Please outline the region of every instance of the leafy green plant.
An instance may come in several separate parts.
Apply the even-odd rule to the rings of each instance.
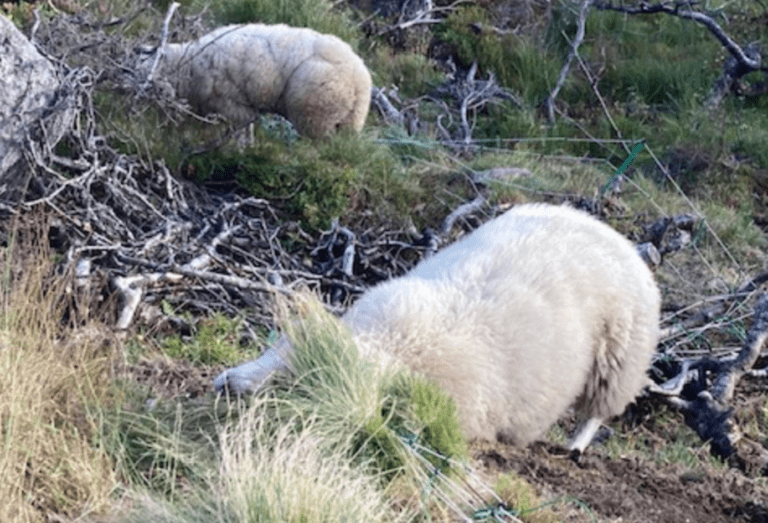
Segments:
[[[242,320],[237,318],[229,318],[221,314],[216,314],[210,317],[199,320],[195,326],[195,333],[187,340],[178,335],[171,336],[162,340],[161,345],[164,353],[173,358],[187,360],[193,363],[206,365],[223,364],[233,364],[241,360],[243,356],[243,349],[240,345],[240,329]]]

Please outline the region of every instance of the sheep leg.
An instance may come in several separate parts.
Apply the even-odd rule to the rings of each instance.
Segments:
[[[568,450],[576,450],[581,453],[588,447],[602,424],[602,419],[593,417],[581,422],[576,432],[572,438],[568,446]]]
[[[266,351],[257,359],[243,364],[237,367],[226,370],[214,379],[214,387],[217,393],[227,392],[238,395],[256,391],[269,377],[274,372],[287,369],[287,364],[280,350],[275,346]]]

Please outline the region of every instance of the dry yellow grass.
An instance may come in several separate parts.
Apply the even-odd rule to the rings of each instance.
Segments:
[[[64,326],[62,319],[62,304],[67,292],[66,278],[54,275],[48,249],[33,242],[13,244],[0,254],[3,277],[0,298],[0,475],[0,521],[11,523],[47,521],[56,516],[69,517],[100,509],[105,505],[115,483],[109,459],[91,444],[96,425],[85,408],[105,391],[106,377],[105,331],[92,324],[86,327]],[[23,238],[40,237],[30,228],[19,234]]]

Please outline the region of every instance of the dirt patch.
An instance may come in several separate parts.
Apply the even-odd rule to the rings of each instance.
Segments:
[[[545,498],[554,499],[560,497],[577,498],[590,509],[578,512],[570,511],[567,521],[593,521],[589,511],[600,521],[617,521],[638,523],[673,522],[711,523],[729,521],[743,521],[768,523],[768,483],[763,479],[752,479],[733,469],[702,468],[694,471],[688,470],[679,465],[658,464],[635,456],[613,459],[601,448],[592,448],[577,462],[573,461],[565,450],[548,443],[537,443],[524,450],[502,445],[481,445],[473,448],[473,455],[477,464],[490,474],[513,471],[537,488]]]
[[[154,398],[167,399],[182,397],[192,399],[203,395],[213,390],[212,383],[216,375],[223,370],[224,366],[208,367],[201,367],[185,361],[161,357],[157,357],[150,359],[142,359],[138,362],[127,366],[124,371],[124,375],[130,379],[149,388]]]

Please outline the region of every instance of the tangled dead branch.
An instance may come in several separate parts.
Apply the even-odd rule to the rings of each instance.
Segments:
[[[515,95],[508,90],[499,86],[492,72],[488,72],[488,80],[480,80],[476,79],[478,64],[474,62],[464,77],[458,76],[451,82],[436,89],[435,95],[442,97],[449,97],[455,99],[457,103],[460,123],[459,128],[459,139],[453,139],[452,147],[460,152],[472,150],[472,131],[475,122],[470,123],[470,119],[488,104],[495,103],[501,100],[511,100],[519,107],[523,107]],[[441,128],[439,118],[437,124]],[[440,129],[445,133],[445,128]]]
[[[753,324],[748,332],[742,348],[735,356],[717,359],[706,356],[694,359],[670,360],[667,355],[660,355],[660,360],[667,358],[665,365],[673,372],[673,376],[660,384],[654,384],[649,388],[650,392],[666,397],[673,407],[683,412],[687,422],[704,441],[710,441],[713,453],[722,457],[730,457],[734,452],[738,436],[732,421],[734,410],[731,405],[736,385],[743,376],[750,375],[757,377],[768,377],[768,364],[762,369],[753,369],[768,336],[768,295],[763,294],[758,300],[754,308]]]
[[[6,218],[44,210],[51,214],[51,235],[71,272],[77,274],[78,287],[99,295],[117,292],[121,303],[115,320],[118,330],[129,329],[145,308],[156,311],[141,317],[158,317],[156,310],[199,313],[223,312],[233,317],[247,309],[251,326],[272,324],[270,294],[303,285],[319,289],[336,305],[374,284],[404,272],[420,259],[435,249],[465,212],[455,213],[439,234],[398,231],[353,231],[335,222],[330,231],[318,236],[285,219],[270,203],[237,191],[223,192],[210,191],[175,177],[161,161],[152,163],[115,151],[100,133],[92,98],[97,85],[133,96],[137,94],[176,110],[158,89],[144,88],[146,79],[133,76],[134,44],[119,31],[106,36],[85,13],[81,15],[62,15],[36,28],[36,40],[65,76],[56,103],[37,124],[43,131],[63,113],[77,115],[67,119],[67,127],[50,136],[44,132],[32,135],[23,146],[29,177],[0,186],[0,205]],[[199,28],[199,19],[183,19],[180,25],[193,32]],[[66,155],[56,153],[60,139],[66,146]],[[97,280],[109,282],[109,289],[97,284]],[[169,25],[167,16],[162,34],[166,35]],[[125,18],[134,19],[141,10]]]
[[[436,118],[434,124],[441,143],[459,154],[471,154],[476,147],[472,137],[475,116],[489,105],[508,100],[521,107],[523,106],[515,94],[498,84],[493,73],[489,72],[486,80],[477,79],[478,65],[476,61],[466,72],[456,72],[451,79],[437,88],[428,96],[404,102],[399,99],[396,92],[385,93],[383,89],[374,89],[372,99],[375,106],[386,122],[392,125],[404,125],[410,134],[416,133],[420,126],[418,113],[420,104],[428,102],[439,108],[440,112]],[[389,99],[394,99],[400,109]],[[449,104],[446,100],[453,100],[454,104]]]
[[[459,5],[470,0],[456,0],[452,4],[445,6],[435,6],[432,0],[403,0],[396,22],[385,26],[376,32],[379,36],[398,31],[403,31],[412,27],[422,25],[428,25],[441,23],[447,15],[451,13]]]
[[[63,254],[63,263],[77,274],[78,286],[100,296],[115,291],[121,298],[120,312],[115,320],[119,330],[134,325],[139,309],[148,308],[199,313],[223,312],[232,316],[250,310],[249,323],[271,325],[270,293],[302,284],[316,288],[341,301],[375,283],[404,271],[427,250],[424,246],[413,243],[405,232],[376,235],[367,231],[356,235],[344,228],[333,229],[330,242],[323,236],[318,247],[313,247],[319,240],[295,223],[285,220],[268,202],[236,192],[211,192],[173,176],[163,162],[147,163],[138,158],[118,153],[99,132],[92,98],[98,75],[87,66],[72,68],[59,61],[56,66],[66,72],[56,103],[37,124],[40,133],[30,134],[23,146],[28,175],[0,186],[0,206],[6,219],[46,210],[50,216],[51,239]],[[67,118],[68,127],[54,134],[42,132],[53,122],[61,122],[60,114],[74,112],[77,118]],[[57,153],[56,145],[62,137],[67,149],[66,156]],[[5,219],[3,227],[6,239],[10,237],[11,222]],[[96,284],[96,280],[109,282],[110,289]],[[283,246],[289,239],[293,248]]]

